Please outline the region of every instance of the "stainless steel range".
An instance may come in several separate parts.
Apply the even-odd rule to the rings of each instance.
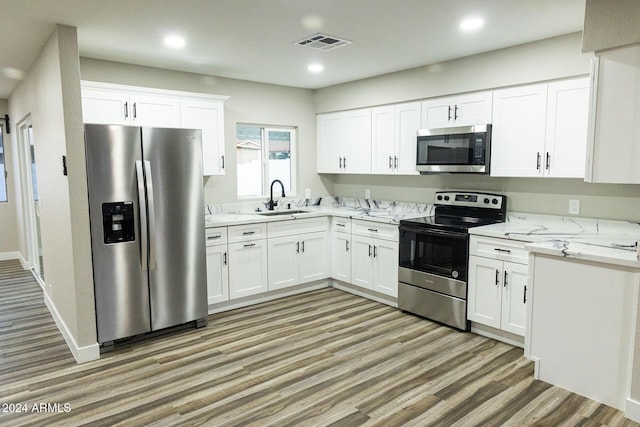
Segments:
[[[467,289],[469,228],[483,225],[504,222],[506,214],[506,196],[496,194],[461,191],[442,191],[435,194],[435,216],[401,220],[400,227],[398,305],[400,309],[440,322],[465,331],[469,330],[469,323],[467,319]]]

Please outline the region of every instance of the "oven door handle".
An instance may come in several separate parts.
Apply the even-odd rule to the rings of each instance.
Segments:
[[[439,237],[456,238],[454,239],[466,240],[469,235],[466,233],[450,231],[444,231],[435,229],[417,228],[404,225],[400,225],[399,230],[400,232],[405,231],[414,233],[422,235],[430,235]]]

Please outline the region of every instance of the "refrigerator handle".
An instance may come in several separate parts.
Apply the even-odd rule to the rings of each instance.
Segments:
[[[142,271],[147,271],[148,259],[148,248],[147,244],[148,240],[147,231],[147,209],[145,197],[144,175],[142,161],[136,161],[136,174],[138,189],[139,216],[140,218],[140,238]]]
[[[148,209],[149,215],[148,219],[149,227],[149,270],[155,269],[156,260],[155,251],[156,253],[155,236],[155,212],[151,166],[150,161],[144,161],[145,174],[146,180]]]

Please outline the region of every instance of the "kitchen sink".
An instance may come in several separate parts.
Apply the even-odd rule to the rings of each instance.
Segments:
[[[311,213],[311,211],[299,210],[284,210],[280,211],[272,211],[260,212],[256,212],[258,215],[269,216],[292,215],[296,214]]]

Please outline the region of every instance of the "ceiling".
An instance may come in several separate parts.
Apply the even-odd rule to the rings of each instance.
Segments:
[[[249,0],[0,0],[0,98],[7,98],[40,50],[57,23],[78,27],[80,56],[304,88],[319,88],[570,33],[582,30],[586,0]],[[353,43],[330,51],[317,51],[294,43],[316,32],[345,39]],[[471,15],[482,16],[485,21],[484,28],[465,34],[457,28],[461,19]],[[172,49],[163,45],[163,37],[169,33],[183,35],[187,45],[182,49]],[[322,63],[324,71],[317,74],[308,73],[307,66],[313,62]]]

